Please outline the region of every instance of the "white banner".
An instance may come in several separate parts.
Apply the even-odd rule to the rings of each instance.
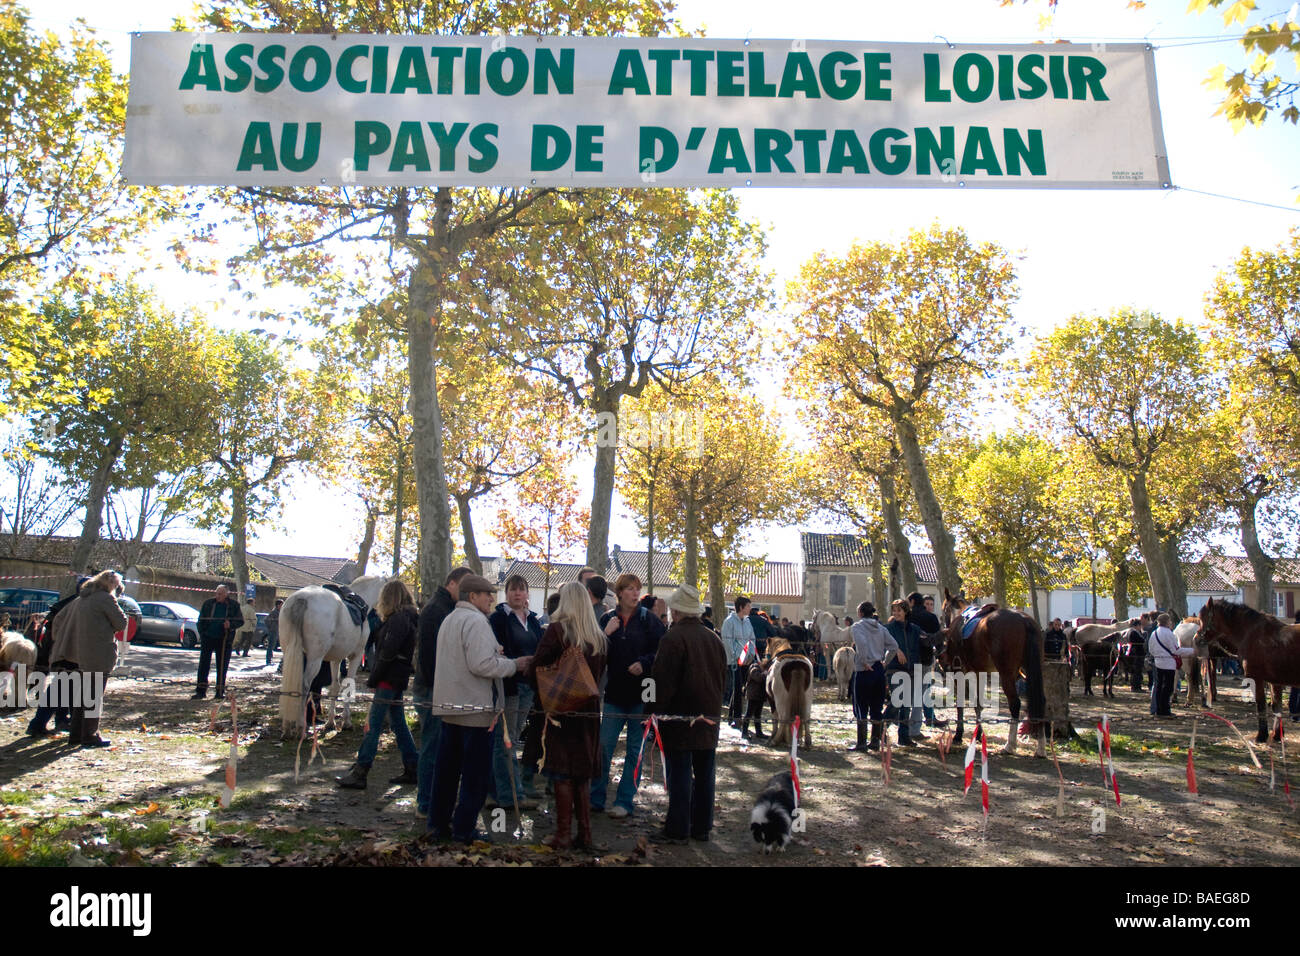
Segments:
[[[133,38],[124,177],[132,184],[570,186],[736,187],[740,186],[1169,188],[1170,183],[1157,99],[1152,49],[1144,44],[962,45],[822,41],[551,37],[488,37],[141,33]]]

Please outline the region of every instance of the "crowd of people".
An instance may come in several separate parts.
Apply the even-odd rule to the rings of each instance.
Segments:
[[[710,839],[716,754],[723,703],[731,698],[736,669],[694,587],[684,584],[666,598],[641,594],[642,582],[635,574],[622,573],[611,585],[590,567],[550,597],[543,615],[530,610],[528,582],[520,575],[504,581],[504,601],[496,603],[497,585],[463,567],[456,569],[418,613],[404,584],[390,581],[379,600],[380,627],[376,637],[377,663],[370,680],[376,692],[357,762],[337,781],[342,788],[365,788],[385,723],[394,730],[404,770],[390,782],[416,784],[417,808],[433,838],[469,842],[479,836],[475,828],[485,806],[534,808],[541,797],[539,777],[555,800],[556,831],[547,841],[560,850],[576,846],[591,848],[591,814],[602,812],[617,820],[637,815],[638,764],[650,714],[667,715],[658,728],[666,765],[669,806],[664,826],[652,839],[673,843]],[[409,674],[419,722],[418,746],[405,728],[401,700]],[[622,757],[618,783],[611,781],[611,766]],[[702,719],[683,721],[677,715],[694,715]]]

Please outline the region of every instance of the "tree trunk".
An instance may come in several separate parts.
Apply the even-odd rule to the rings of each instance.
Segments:
[[[399,444],[395,490],[395,520],[392,571],[392,575],[396,576],[400,573],[401,563],[402,537],[404,522],[404,457]]]
[[[409,285],[407,321],[408,372],[410,380],[410,409],[412,417],[412,456],[415,468],[420,531],[417,565],[421,594],[433,595],[449,573],[452,560],[451,517],[443,458],[442,421],[436,387],[436,367],[434,357],[434,322],[442,318],[442,265],[423,261],[413,270]],[[438,211],[435,233],[445,238],[451,203],[450,190],[441,186],[438,190]],[[442,242],[444,256],[449,251]]]
[[[87,486],[83,527],[69,564],[70,570],[78,574],[91,572],[90,560],[93,548],[98,539],[102,525],[105,501],[115,468],[122,451],[123,439],[118,436],[111,439],[104,456]]]
[[[992,561],[993,601],[1001,607],[1007,607],[1006,592],[1006,576],[1004,563],[1000,561]]]
[[[1126,479],[1133,509],[1134,524],[1138,533],[1139,544],[1148,572],[1156,605],[1166,609],[1169,605],[1169,579],[1165,555],[1155,527],[1146,482],[1146,473],[1140,470],[1130,479]]]
[[[470,500],[467,496],[457,495],[455,498],[457,505],[466,554],[467,564],[475,574],[482,575],[482,563],[478,551],[472,523],[472,516],[470,506]]]
[[[689,480],[689,491],[686,501],[686,510],[684,544],[684,566],[683,583],[698,587],[698,511],[694,496],[696,480],[693,475]]]
[[[652,473],[649,479],[648,486],[647,521],[647,549],[646,590],[649,595],[654,595],[654,567],[655,545],[655,481]]]
[[[248,512],[247,505],[248,487],[242,480],[232,484],[231,493],[231,517],[230,521],[231,543],[231,557],[236,587],[235,599],[242,605],[246,602],[245,592],[249,579],[249,573],[246,554]]]
[[[960,593],[962,583],[955,554],[954,540],[946,527],[941,508],[929,477],[928,470],[914,427],[910,420],[904,417],[895,421],[895,430],[907,469],[914,497],[934,553],[937,567],[938,585],[953,594]]]
[[[709,603],[715,610],[725,607],[725,594],[723,580],[723,560],[721,548],[718,542],[711,540],[706,540],[704,544],[709,582]]]
[[[883,559],[885,548],[880,531],[874,531],[870,543],[872,558],[870,567],[872,583],[872,594],[871,601],[878,611],[882,611],[886,592]]]
[[[895,483],[892,475],[884,474],[879,479],[883,515],[892,555],[891,569],[897,564],[897,577],[891,576],[892,591],[901,589],[900,597],[914,592],[916,588],[916,577],[915,566],[910,551],[910,542],[903,530]]]
[[[594,569],[599,574],[604,575],[608,558],[608,542],[616,457],[616,442],[597,443],[593,479],[593,486],[587,545],[586,564]],[[602,407],[599,411],[609,411],[617,415],[617,409],[607,409]]]
[[[1275,614],[1274,602],[1273,576],[1275,563],[1263,550],[1258,538],[1256,519],[1257,498],[1251,496],[1239,506],[1239,515],[1241,526],[1241,541],[1254,573],[1257,591],[1256,600],[1256,609],[1268,614]]]
[[[1037,604],[1038,592],[1035,575],[1031,564],[1026,561],[1025,570],[1029,590],[1030,608],[1031,615],[1035,621],[1041,628],[1042,622],[1042,618],[1039,613],[1039,609]]]
[[[374,541],[378,516],[377,509],[368,505],[363,535],[359,548],[357,560],[358,570],[358,576],[365,576]]]
[[[1178,538],[1175,534],[1161,541],[1162,550],[1164,555],[1168,585],[1167,594],[1167,602],[1164,609],[1172,615],[1176,624],[1188,614],[1186,586],[1181,559],[1179,555]]]
[[[1120,560],[1116,565],[1113,577],[1113,592],[1114,614],[1117,621],[1122,621],[1128,619],[1129,613],[1129,606],[1128,587],[1130,574],[1125,560]]]

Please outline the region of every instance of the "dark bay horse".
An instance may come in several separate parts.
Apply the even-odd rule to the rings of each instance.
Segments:
[[[1025,674],[1028,696],[1028,716],[1037,739],[1036,757],[1045,757],[1045,741],[1043,719],[1046,709],[1042,672],[1043,650],[1043,634],[1037,623],[1029,616],[1017,611],[1001,608],[990,611],[979,618],[969,639],[962,638],[963,622],[961,612],[968,604],[964,599],[952,596],[945,588],[943,644],[937,659],[943,671],[978,675],[996,672],[1008,701],[1011,719],[1005,753],[1014,754],[1016,750],[1021,701],[1015,684],[1021,672]],[[954,744],[959,744],[963,734],[963,706],[958,706]],[[978,721],[984,703],[976,688],[975,702]],[[959,705],[964,702],[963,688],[959,686]]]
[[[1267,742],[1268,729],[1265,711],[1265,696],[1268,685],[1272,684],[1274,712],[1281,713],[1283,687],[1300,685],[1300,626],[1287,623],[1242,604],[1209,599],[1199,614],[1201,626],[1200,637],[1245,660],[1245,675],[1254,682],[1258,722],[1257,742]]]

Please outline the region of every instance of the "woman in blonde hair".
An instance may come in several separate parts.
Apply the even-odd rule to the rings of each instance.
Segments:
[[[380,738],[386,719],[392,729],[403,761],[403,772],[388,781],[397,784],[417,784],[418,751],[404,715],[402,697],[413,670],[412,660],[417,636],[418,613],[412,593],[403,581],[395,579],[384,586],[377,601],[376,610],[382,622],[375,635],[377,659],[367,684],[375,690],[368,718],[367,731],[358,752],[356,762],[345,777],[338,778],[339,787],[365,790],[369,770],[376,756]]]
[[[572,844],[571,828],[576,804],[579,848],[591,850],[591,780],[600,766],[600,697],[594,696],[579,705],[577,714],[551,715],[545,718],[543,771],[552,779],[556,800],[556,833],[545,842],[558,850],[568,849]],[[558,607],[539,645],[527,674],[529,680],[536,688],[536,668],[556,664],[568,647],[577,646],[598,684],[606,668],[607,639],[596,620],[587,588],[582,583],[573,582],[560,588]]]

